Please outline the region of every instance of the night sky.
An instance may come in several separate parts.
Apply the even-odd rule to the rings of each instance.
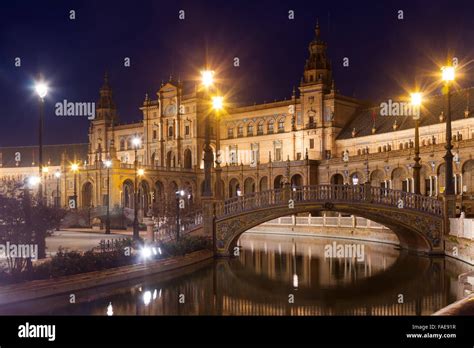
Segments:
[[[1,1],[0,9],[0,146],[35,145],[37,141],[38,100],[32,89],[33,79],[41,72],[52,88],[46,99],[45,144],[87,142],[87,117],[58,117],[54,115],[54,104],[59,101],[96,102],[105,69],[109,74],[121,122],[136,122],[142,117],[139,108],[147,92],[154,100],[162,80],[168,80],[170,74],[191,83],[207,60],[218,71],[222,88],[233,90],[233,101],[245,104],[261,103],[291,97],[292,86],[298,84],[302,75],[308,44],[313,38],[316,19],[320,22],[322,37],[327,43],[337,89],[343,94],[373,101],[378,101],[402,94],[405,87],[417,83],[425,84],[436,78],[431,76],[450,51],[464,64],[474,58],[474,1],[417,1],[243,1],[157,1]],[[474,72],[470,64],[464,69],[465,73],[459,84],[463,87],[472,86]],[[124,57],[131,57],[131,67],[124,67]],[[69,20],[69,10],[76,11],[76,20]],[[233,57],[240,58],[240,67],[233,67]],[[295,20],[288,20],[288,10],[294,10]],[[349,67],[342,67],[343,57],[349,57]],[[178,19],[179,10],[185,10],[185,20]],[[21,57],[21,67],[15,67],[15,57]],[[403,11],[404,20],[397,19],[398,9]]]

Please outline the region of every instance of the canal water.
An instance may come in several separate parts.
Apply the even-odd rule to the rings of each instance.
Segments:
[[[295,236],[282,236],[247,233],[240,238],[238,256],[231,259],[212,260],[166,275],[159,275],[70,294],[66,294],[9,306],[0,307],[0,314],[13,315],[237,315],[429,315],[460,298],[463,292],[457,279],[459,274],[472,270],[471,266],[450,258],[430,258],[408,254],[399,250],[394,245],[351,240]]]

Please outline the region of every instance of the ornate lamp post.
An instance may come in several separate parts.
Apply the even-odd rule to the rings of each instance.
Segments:
[[[104,164],[107,170],[107,190],[106,209],[106,213],[105,230],[105,234],[109,234],[111,233],[110,226],[110,169],[112,165],[112,161],[108,160],[106,160]]]
[[[47,206],[48,204],[47,185],[47,176],[49,172],[49,167],[45,166],[43,166],[42,169],[42,180],[43,178],[45,179],[41,181],[43,182],[44,180],[44,187],[43,185],[39,185],[42,186],[43,190],[42,195],[43,193],[43,201]]]
[[[206,112],[205,123],[205,132],[204,155],[204,187],[202,195],[204,197],[212,197],[211,176],[211,172],[213,157],[212,149],[210,145],[210,116],[209,112]],[[202,84],[205,90],[205,94],[206,98],[210,87],[214,84],[214,72],[209,70],[201,71]]]
[[[60,181],[61,173],[58,169],[58,171],[56,171],[54,175],[56,179],[56,201],[54,205],[57,209],[60,205]]]
[[[134,149],[134,170],[135,174],[134,181],[134,211],[133,232],[133,236],[134,240],[139,238],[139,234],[138,211],[138,174],[139,176],[138,169],[138,164],[137,151],[140,146],[141,142],[140,138],[137,137],[133,138],[132,142]]]
[[[73,163],[71,166],[71,170],[73,171],[74,175],[74,180],[73,178],[74,184],[74,191],[73,195],[74,205],[74,209],[77,210],[77,186],[76,179],[77,173],[79,169],[79,165],[77,163]]]
[[[181,229],[180,220],[180,213],[181,205],[180,203],[183,196],[184,198],[185,192],[184,190],[177,190],[176,193],[176,240],[179,241],[180,235],[180,227]]]
[[[369,174],[370,176],[369,163],[369,148],[367,145],[365,149],[366,155],[365,164],[366,168],[365,169],[366,173],[366,177],[365,184],[370,184],[370,179]]]
[[[40,99],[40,108],[39,127],[38,131],[39,149],[39,175],[40,181],[38,189],[38,193],[39,199],[40,204],[43,204],[43,180],[41,180],[43,175],[43,140],[44,106],[44,98],[46,97],[48,90],[48,86],[43,82],[37,81],[35,85],[35,89]]]
[[[215,168],[216,176],[216,190],[215,194],[217,199],[223,199],[223,194],[221,184],[221,175],[222,169],[220,165],[221,161],[220,154],[220,111],[223,109],[224,99],[222,96],[212,96],[212,107],[214,112],[214,116],[216,120],[216,158],[215,162],[216,166]]]
[[[411,103],[413,107],[414,115],[413,113],[413,118],[415,121],[415,155],[414,159],[415,163],[413,167],[414,185],[414,194],[421,194],[420,185],[420,175],[421,169],[420,160],[419,135],[419,128],[420,110],[422,101],[422,97],[421,93],[411,93]]]
[[[446,101],[447,104],[446,109],[446,146],[445,144],[446,153],[444,157],[446,170],[445,173],[445,196],[449,196],[454,195],[453,168],[452,140],[451,117],[451,102],[450,87],[455,78],[455,70],[453,66],[445,66],[441,68],[442,74],[442,79],[445,85]]]

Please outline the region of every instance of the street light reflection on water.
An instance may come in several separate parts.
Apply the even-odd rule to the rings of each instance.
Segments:
[[[460,273],[472,270],[468,265],[452,259],[430,258],[412,255],[400,251],[392,245],[350,240],[253,234],[243,234],[239,242],[241,249],[239,258],[211,260],[183,269],[179,276],[159,275],[84,291],[76,295],[76,304],[65,304],[62,296],[32,301],[13,306],[0,308],[0,314],[91,315],[140,315],[429,315],[458,299],[460,294],[457,278]],[[325,249],[336,244],[343,246],[350,244],[364,244],[364,257],[359,259],[354,255],[341,255],[325,256]],[[290,296],[294,302],[289,301]]]

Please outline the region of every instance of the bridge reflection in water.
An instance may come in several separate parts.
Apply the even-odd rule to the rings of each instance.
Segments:
[[[106,288],[99,288],[76,294],[77,303],[73,305],[67,304],[63,296],[35,301],[14,307],[10,310],[0,309],[0,314],[57,314],[80,315],[106,315],[108,304],[112,304],[114,315],[428,315],[457,300],[457,275],[467,270],[468,266],[451,259],[421,257],[397,251],[393,246],[360,241],[306,237],[268,236],[253,234],[243,234],[239,242],[242,247],[240,257],[231,259],[220,259],[195,266],[185,274],[169,280],[164,280],[163,276],[149,277],[145,280],[136,280],[130,283],[117,284]],[[333,245],[364,244],[364,258],[324,258],[324,246]],[[289,303],[289,295],[294,295],[294,303]]]

